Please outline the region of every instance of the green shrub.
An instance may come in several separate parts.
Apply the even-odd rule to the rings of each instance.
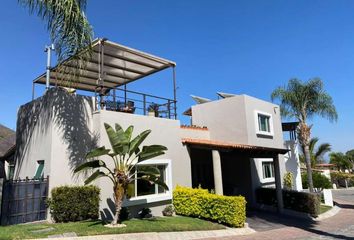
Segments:
[[[170,205],[166,206],[162,212],[163,216],[172,216],[175,210],[174,209],[173,205]]]
[[[331,189],[332,187],[331,181],[325,176],[318,172],[313,172],[312,175],[313,182],[314,188],[327,189]],[[304,189],[306,189],[308,188],[308,184],[307,173],[303,173],[302,176],[302,184]]]
[[[282,192],[283,198],[284,208],[289,209],[296,211],[308,213],[314,216],[318,216],[320,209],[320,202],[321,194],[316,193],[300,192],[292,190],[287,190],[283,189]],[[257,202],[261,204],[271,205],[273,206],[277,206],[276,190],[273,188],[260,188],[256,190],[256,194]]]
[[[336,184],[337,186],[346,187],[346,186],[350,187],[354,186],[354,174],[341,172],[331,172],[330,174],[332,182]]]
[[[223,196],[210,193],[205,189],[195,189],[184,187],[177,186],[173,193],[173,202],[176,214],[207,219],[219,222],[234,227],[243,227],[245,223],[246,217],[246,202],[244,196]]]
[[[283,177],[284,187],[287,189],[291,190],[293,187],[293,176],[292,172],[286,172]]]
[[[99,201],[100,189],[95,186],[60,186],[52,189],[51,194],[51,198],[47,202],[50,208],[50,212],[53,218],[57,222],[68,222],[79,221],[89,219],[97,219],[99,215]]]

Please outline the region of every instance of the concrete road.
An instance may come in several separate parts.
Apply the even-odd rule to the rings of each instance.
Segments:
[[[333,190],[333,196],[338,205],[341,209],[338,214],[334,216],[319,222],[309,221],[306,220],[280,216],[274,214],[254,212],[250,214],[248,220],[250,227],[255,229],[257,233],[246,236],[232,236],[221,238],[214,238],[212,239],[243,240],[284,240],[288,239],[305,240],[316,240],[331,239],[354,240],[354,189],[346,189],[342,190]]]
[[[336,200],[340,200],[345,201],[349,203],[353,203],[354,205],[354,188],[350,188],[348,189],[342,189],[332,190],[333,199]]]

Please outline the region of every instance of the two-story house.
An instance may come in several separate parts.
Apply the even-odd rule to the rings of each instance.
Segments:
[[[102,39],[98,39],[92,44],[93,54],[86,64],[86,69],[70,77],[70,71],[63,73],[58,66],[51,69],[50,76],[44,74],[34,80],[34,84],[45,84],[53,87],[47,89],[43,95],[21,106],[18,112],[17,129],[17,139],[15,179],[27,177],[31,178],[50,177],[48,192],[55,187],[63,185],[82,185],[85,176],[72,174],[75,167],[85,161],[85,154],[91,149],[97,146],[110,147],[103,123],[112,124],[119,123],[124,129],[133,124],[136,134],[148,129],[153,130],[144,144],[161,144],[168,148],[165,155],[141,163],[157,166],[170,190],[166,191],[156,186],[137,181],[131,198],[125,200],[124,205],[129,207],[133,213],[144,207],[150,207],[154,214],[160,214],[164,206],[172,202],[172,191],[176,185],[213,189],[217,194],[234,195],[244,195],[250,206],[255,203],[255,189],[260,186],[273,185],[277,187],[277,198],[281,200],[281,181],[285,168],[283,155],[289,151],[284,147],[283,134],[279,106],[245,95],[232,95],[218,100],[192,106],[187,114],[191,116],[192,126],[181,126],[181,122],[177,119],[175,64],[174,62]],[[127,84],[168,68],[173,68],[173,99],[127,90]],[[93,184],[101,188],[101,218],[110,218],[114,210],[111,181],[101,178]],[[60,65],[75,69],[75,62],[70,59]],[[76,78],[75,84],[68,84],[68,77]],[[279,210],[283,201],[279,201]],[[149,110],[155,111],[150,114]]]

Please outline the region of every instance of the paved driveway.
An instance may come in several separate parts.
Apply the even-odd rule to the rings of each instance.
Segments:
[[[332,190],[333,198],[336,200],[340,200],[345,201],[349,203],[353,203],[354,205],[354,189],[352,188],[348,189],[344,189],[336,190]]]
[[[255,229],[257,233],[246,236],[232,236],[221,238],[215,238],[213,239],[242,240],[274,240],[278,239],[281,240],[290,239],[303,240],[308,239],[312,240],[327,239],[341,239],[345,240],[354,239],[354,189],[334,190],[333,193],[334,199],[338,204],[341,209],[338,214],[330,218],[317,222],[306,220],[287,217],[261,212],[250,213],[248,220],[250,227]]]

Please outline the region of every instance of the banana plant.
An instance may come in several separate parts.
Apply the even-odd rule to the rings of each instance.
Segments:
[[[92,150],[85,156],[88,161],[78,166],[74,171],[74,173],[90,170],[94,172],[84,181],[85,185],[89,184],[98,178],[105,177],[110,179],[113,184],[113,193],[115,205],[115,214],[111,225],[117,225],[120,221],[119,216],[124,198],[127,197],[128,185],[135,182],[136,179],[147,181],[152,184],[157,184],[167,190],[168,190],[168,186],[160,179],[160,171],[156,167],[150,166],[138,166],[137,164],[141,162],[164,154],[167,149],[165,146],[159,145],[152,145],[139,147],[152,131],[150,130],[145,130],[132,139],[132,137],[134,126],[129,126],[125,131],[119,124],[115,124],[115,130],[109,124],[104,123],[105,129],[109,139],[112,148],[108,149],[104,146]],[[98,159],[103,156],[109,156],[109,159],[113,162],[109,165],[105,160]]]

